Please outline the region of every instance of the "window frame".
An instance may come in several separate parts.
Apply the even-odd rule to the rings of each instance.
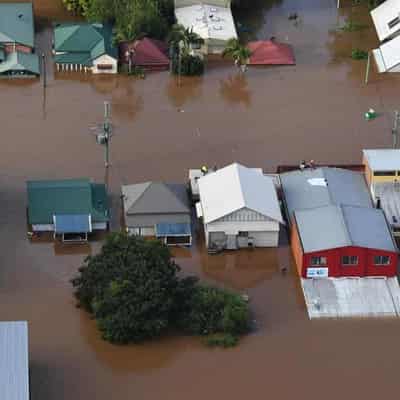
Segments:
[[[391,259],[391,257],[387,255],[374,255],[374,265],[379,267],[383,266],[387,266],[390,265]],[[384,259],[388,261],[386,262],[382,261],[385,260]],[[378,260],[380,261],[377,261]]]
[[[310,267],[326,267],[327,265],[327,257],[325,256],[311,256],[310,265]],[[317,260],[319,261],[316,261]]]
[[[341,265],[346,267],[357,266],[359,265],[359,257],[356,255],[345,255],[341,257]],[[343,259],[348,258],[348,262],[343,261],[345,260]]]

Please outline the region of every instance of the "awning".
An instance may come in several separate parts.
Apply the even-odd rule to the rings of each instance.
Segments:
[[[158,237],[173,236],[191,236],[191,228],[190,223],[158,223],[160,224],[156,224],[156,236]]]
[[[53,216],[55,232],[60,234],[71,233],[87,233],[92,231],[91,216],[90,214],[79,214],[75,215],[55,215]]]

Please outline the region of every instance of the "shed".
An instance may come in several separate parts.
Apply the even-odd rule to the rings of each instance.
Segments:
[[[206,243],[209,248],[218,248],[235,249],[243,247],[276,247],[278,243],[280,226],[283,222],[278,199],[273,179],[264,175],[262,171],[250,168],[234,163],[202,177],[198,181],[200,203],[197,207],[198,216],[202,217],[204,226]]]
[[[108,24],[94,23],[54,23],[54,60],[59,71],[90,71],[96,74],[102,73],[113,74],[118,73],[118,49],[114,46],[113,41],[112,26]]]
[[[133,65],[139,66],[147,70],[169,70],[168,46],[164,42],[146,37],[139,40],[121,42],[119,46],[119,59],[122,64],[129,64],[129,57]]]
[[[320,207],[295,211],[291,234],[291,243],[299,275],[304,278],[323,277],[364,276],[395,276],[397,272],[397,265],[398,259],[397,248],[382,210],[365,207],[342,205],[330,205]]]
[[[382,208],[391,227],[394,236],[400,236],[400,149],[369,149],[363,151],[363,162],[365,169],[366,178],[369,185],[374,202],[377,207]]]
[[[204,4],[199,2],[198,4],[189,6],[176,8],[175,11],[177,22],[186,28],[191,29],[201,37],[205,41],[200,51],[205,54],[222,54],[229,39],[238,38],[233,18],[232,13],[229,7],[222,7],[214,5]]]
[[[88,179],[84,178],[82,179],[61,180],[27,181],[28,203],[28,222],[32,227],[32,232],[52,231],[55,235],[59,234],[65,239],[67,234],[84,234],[86,238],[88,233],[97,230],[106,230],[108,226],[109,216],[107,193],[105,185],[93,183]]]
[[[378,37],[380,42],[382,42],[397,36],[400,31],[400,0],[387,0],[374,9],[370,12]]]
[[[26,321],[2,321],[0,324],[0,399],[9,400],[29,400],[30,396],[29,383],[29,362],[28,339],[28,325]]]
[[[146,182],[135,184],[122,186],[122,195],[126,228],[129,233],[149,237],[156,237],[162,240],[166,245],[191,245],[192,240],[191,229],[191,214],[187,192],[185,185],[159,182]]]
[[[275,40],[265,40],[263,41],[257,41],[249,42],[247,45],[251,52],[250,60],[249,61],[249,65],[295,65],[295,60],[292,48],[290,45],[283,43],[276,42]]]
[[[392,72],[400,72],[400,58],[399,54],[400,50],[400,35],[391,40],[382,44],[379,48],[372,50],[372,53],[379,73]]]

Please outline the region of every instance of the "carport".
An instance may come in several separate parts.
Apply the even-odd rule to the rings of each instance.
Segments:
[[[189,223],[160,223],[156,225],[156,234],[157,238],[161,239],[165,244],[170,245],[183,245],[190,246],[192,242],[191,231],[191,227]]]
[[[88,241],[88,233],[92,231],[91,214],[76,214],[74,215],[53,215],[54,225],[54,237],[60,234],[63,242],[74,241]]]

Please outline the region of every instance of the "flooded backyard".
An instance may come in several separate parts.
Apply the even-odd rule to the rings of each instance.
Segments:
[[[257,1],[255,10],[238,13],[237,18],[248,30],[249,38],[275,38],[293,45],[297,62],[295,67],[253,68],[241,77],[229,61],[211,61],[203,78],[183,79],[180,86],[166,73],[149,74],[144,81],[125,76],[97,77],[76,73],[54,74],[49,56],[51,37],[46,18],[64,19],[65,15],[59,0],[35,0],[34,7],[38,22],[37,48],[47,54],[47,87],[37,80],[20,82],[0,80],[0,111],[2,146],[0,161],[0,226],[1,240],[0,267],[0,320],[29,320],[32,400],[95,400],[157,399],[186,400],[258,398],[324,400],[350,398],[369,400],[397,394],[400,353],[398,346],[400,321],[387,319],[371,320],[309,321],[287,243],[276,250],[256,250],[210,256],[204,251],[200,226],[192,250],[174,250],[184,274],[195,274],[213,283],[249,294],[257,329],[232,350],[210,350],[194,338],[169,338],[139,346],[113,346],[101,340],[93,321],[75,307],[70,281],[86,255],[95,253],[101,244],[93,241],[87,246],[57,246],[50,242],[31,243],[26,236],[26,179],[85,177],[107,182],[111,191],[113,211],[112,229],[118,230],[120,218],[120,185],[147,180],[186,181],[188,168],[205,164],[221,166],[234,161],[273,172],[279,164],[296,164],[302,159],[312,159],[322,163],[360,163],[362,148],[391,146],[393,113],[400,105],[398,91],[400,76],[378,76],[372,67],[369,85],[364,85],[365,61],[351,60],[352,48],[371,49],[378,43],[366,10],[345,2],[338,13],[335,0],[305,0]],[[111,101],[115,132],[111,144],[111,168],[105,173],[102,148],[96,144],[91,127],[102,120],[104,100]],[[351,16],[355,21],[368,25],[363,31],[349,32],[337,30]],[[363,115],[372,106],[379,114],[375,120],[365,121]],[[295,24],[286,17],[292,12],[298,12],[299,21]],[[287,275],[280,272],[282,265],[288,267]]]

